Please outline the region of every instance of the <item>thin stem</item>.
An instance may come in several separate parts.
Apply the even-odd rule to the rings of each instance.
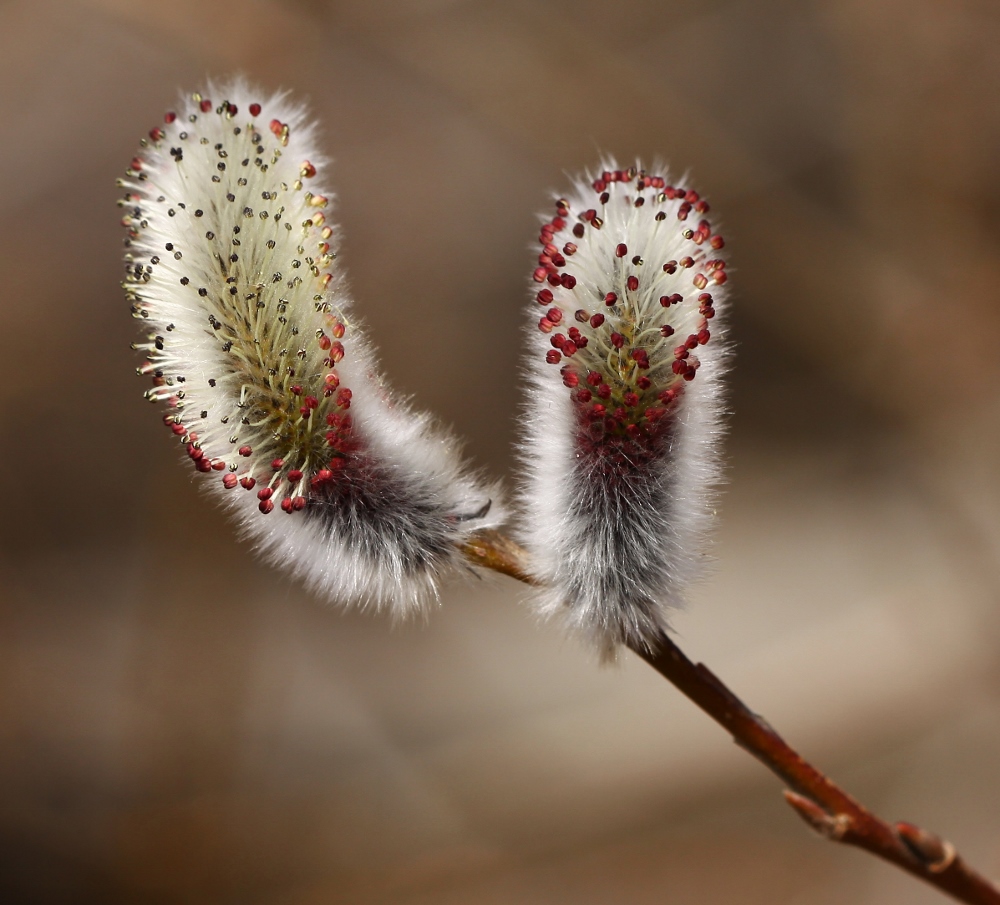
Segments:
[[[767,767],[791,788],[783,792],[787,802],[812,828],[830,840],[856,846],[902,868],[959,901],[975,905],[1000,905],[1000,889],[969,866],[950,843],[910,823],[889,824],[868,810],[795,751],[764,719],[753,712],[703,664],[691,662],[666,634],[661,636],[654,652],[636,646],[631,649],[730,734],[735,742]],[[534,585],[527,566],[528,553],[498,531],[481,532],[468,542],[463,551],[471,562]]]

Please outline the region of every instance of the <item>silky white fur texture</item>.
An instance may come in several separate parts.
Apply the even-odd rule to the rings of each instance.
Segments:
[[[337,229],[325,219],[332,195],[319,184],[324,163],[304,110],[283,95],[268,96],[237,83],[218,85],[185,99],[150,134],[123,180],[126,239],[126,291],[148,335],[137,347],[148,355],[140,372],[154,379],[146,398],[167,404],[165,420],[213,491],[238,518],[242,531],[274,562],[291,570],[317,592],[336,601],[391,607],[396,615],[414,611],[432,598],[443,575],[464,561],[458,549],[473,531],[498,524],[502,515],[495,487],[485,485],[462,464],[454,440],[391,393],[379,376],[370,346],[355,321],[336,257]]]
[[[653,650],[668,627],[669,610],[682,603],[686,586],[702,572],[720,469],[721,380],[726,354],[719,323],[727,277],[719,249],[725,244],[707,220],[707,204],[690,189],[638,168],[623,170],[609,160],[598,173],[576,180],[570,193],[556,201],[555,215],[543,216],[539,265],[533,276],[527,356],[528,398],[522,451],[527,469],[520,489],[521,539],[531,553],[534,576],[543,586],[539,599],[543,614],[560,617],[610,658],[621,644]]]

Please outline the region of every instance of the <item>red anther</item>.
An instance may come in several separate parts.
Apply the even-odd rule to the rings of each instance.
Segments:
[[[616,247],[615,253],[617,258],[622,258],[627,254],[628,250],[627,245],[623,243],[619,243]]]
[[[207,457],[202,457],[195,461],[195,467],[199,472],[206,473],[212,470],[212,465]]]
[[[536,297],[539,304],[548,304],[552,302],[554,297],[552,292],[548,288],[544,288],[539,291]]]
[[[272,119],[269,124],[270,131],[276,136],[280,136],[283,130],[284,126],[278,119]]]
[[[172,111],[165,112],[164,121],[166,124],[170,124],[174,122],[176,118],[176,113]]]
[[[666,338],[672,336],[675,332],[673,327],[669,325],[665,324],[660,329],[661,335]]]
[[[565,288],[570,290],[574,288],[577,282],[575,277],[568,273],[563,273],[560,278],[561,285]]]
[[[560,324],[564,316],[562,310],[556,307],[552,307],[546,313],[546,317],[554,324]]]
[[[629,290],[634,291],[638,289],[639,285],[639,281],[637,277],[632,275],[627,278],[627,286]]]
[[[616,304],[618,297],[616,293],[613,292],[609,292],[605,295],[604,300],[606,306],[610,307]]]
[[[302,387],[299,385],[292,385],[289,389],[292,394],[296,396],[300,395],[302,391]]]
[[[558,272],[554,270],[547,275],[547,281],[551,286],[556,287],[561,286],[561,280]]]
[[[550,340],[552,346],[557,349],[561,349],[566,344],[567,340],[566,336],[561,333],[556,333]]]
[[[238,483],[237,475],[233,473],[227,473],[221,481],[226,489],[232,489],[236,487]]]
[[[606,411],[605,406],[599,403],[595,403],[591,411],[591,416],[594,418],[599,418],[603,417]]]
[[[336,404],[343,409],[347,409],[350,407],[352,398],[352,391],[348,388],[344,387],[339,390],[336,397]]]
[[[575,398],[578,403],[584,404],[588,403],[592,400],[593,396],[590,390],[582,388],[575,394]]]
[[[187,431],[183,424],[171,424],[171,429],[174,434],[179,436],[184,434]]]
[[[577,223],[573,229],[573,234],[578,238],[582,238],[585,233],[585,229],[582,223]]]
[[[313,178],[316,174],[316,170],[314,165],[310,161],[306,160],[301,164],[300,173],[303,178]],[[258,105],[251,105],[251,113],[253,113],[253,108]]]
[[[273,502],[269,498],[259,503],[258,507],[261,512],[265,514],[269,513],[273,510],[274,506]]]
[[[698,212],[703,214],[709,212],[709,207],[708,203],[703,200],[699,200],[695,205],[695,210]]]
[[[714,317],[715,313],[714,308],[710,307],[704,307],[706,308],[700,309],[700,311],[706,319],[710,319]]]
[[[700,197],[696,191],[692,190],[688,190],[685,195],[685,201],[692,204],[698,201]]]
[[[687,217],[691,210],[691,205],[685,202],[679,208],[677,214],[677,218],[682,221],[686,220]]]
[[[557,253],[552,256],[552,263],[555,267],[560,268],[566,266],[566,260],[561,254]]]
[[[715,235],[710,239],[710,244],[713,249],[720,249],[724,247],[725,243],[723,237],[720,235]]]
[[[696,288],[700,289],[704,289],[707,285],[708,281],[706,276],[702,273],[698,273],[694,278],[693,282]]]
[[[681,360],[687,358],[689,354],[689,349],[685,343],[674,348],[673,352],[675,359]]]
[[[546,353],[546,362],[550,364],[559,364],[562,359],[561,353],[554,348]]]
[[[324,383],[327,391],[332,391],[339,387],[340,383],[339,377],[336,373],[331,371],[324,378]]]
[[[541,332],[546,333],[550,333],[555,325],[546,317],[544,317],[539,320],[538,327]]]
[[[703,345],[707,344],[711,335],[708,329],[703,329],[698,332],[697,337],[698,344]]]
[[[600,313],[596,313],[590,317],[589,322],[590,326],[595,329],[599,328],[605,321],[605,316]]]
[[[543,253],[538,256],[538,263],[548,270],[548,266],[552,263],[551,258],[548,254]]]
[[[294,484],[301,480],[303,473],[300,469],[293,469],[288,472],[287,479],[290,483]]]
[[[649,389],[652,383],[649,377],[643,375],[638,378],[636,382],[638,387],[643,390]]]
[[[297,496],[292,499],[292,506],[295,511],[300,511],[305,508],[307,501],[305,497],[301,496]]]
[[[345,353],[343,345],[338,341],[336,341],[331,344],[329,358],[332,362],[337,363],[343,359]]]
[[[269,487],[263,487],[257,494],[257,498],[262,501],[270,499],[273,494],[273,488]]]
[[[562,347],[562,352],[566,357],[570,357],[576,353],[578,349],[577,344],[572,341],[567,340]]]
[[[663,265],[663,271],[669,274],[672,274],[676,272],[678,262],[674,260],[670,260]]]
[[[568,256],[572,256],[577,250],[577,246],[573,243],[567,242],[563,248],[563,253]]]
[[[727,280],[727,275],[725,271],[721,269],[716,269],[713,275],[714,282],[719,285],[724,284]]]
[[[570,339],[579,345],[581,340],[584,339],[578,328],[574,327],[569,327],[568,334]]]
[[[158,127],[154,127],[149,133],[150,138],[154,141],[158,141],[162,139],[165,134],[163,130]]]
[[[544,253],[550,256],[554,255],[558,253],[558,247],[553,244],[549,243],[544,246]]]
[[[282,500],[280,506],[283,511],[290,514],[293,510],[293,506],[291,498],[286,498]]]
[[[694,334],[690,334],[685,342],[686,348],[690,349],[694,349],[698,344],[698,337]]]
[[[560,217],[557,217],[552,220],[552,226],[556,232],[562,230],[565,226],[565,220]]]
[[[212,108],[212,102],[208,99],[203,99],[200,103],[200,108],[201,112],[206,113],[210,112]]]
[[[609,399],[611,395],[611,390],[609,385],[605,383],[601,383],[598,387],[596,391],[597,395],[601,398],[605,400]]]
[[[304,402],[305,407],[311,409],[315,409],[318,405],[318,401],[316,397],[310,395],[305,397]]]
[[[238,454],[243,457],[248,457],[252,455],[252,447],[248,445],[242,445],[238,450]]]
[[[592,183],[592,187],[595,192],[603,192],[606,187],[605,181],[601,179],[597,179]]]
[[[279,471],[283,468],[284,464],[284,460],[281,458],[275,458],[271,463],[271,468],[275,471]]]
[[[639,396],[633,392],[629,391],[622,396],[625,406],[633,407],[639,403]]]
[[[693,266],[694,260],[689,255],[679,260],[680,267],[689,268]]]
[[[569,388],[576,388],[579,384],[579,375],[574,371],[570,370],[568,365],[565,365],[561,371],[564,385]]]
[[[130,163],[130,168],[133,170],[141,170],[143,161],[138,157],[134,157]]]
[[[230,115],[234,116],[238,113],[238,109],[237,105],[227,102],[227,110]]]
[[[688,367],[684,372],[682,376],[685,381],[692,381],[695,376],[695,369]]]
[[[596,387],[602,382],[602,377],[600,373],[596,371],[589,371],[586,380],[589,385]]]
[[[251,491],[256,484],[256,480],[251,476],[245,476],[239,480],[240,485],[246,490]]]
[[[636,441],[641,435],[641,431],[639,427],[635,424],[630,423],[626,426],[625,430],[629,437]]]
[[[344,324],[339,322],[334,325],[332,332],[334,338],[339,339],[343,338],[346,328]]]
[[[333,479],[333,472],[329,469],[325,468],[319,470],[310,482],[314,486],[323,484]]]
[[[615,349],[621,349],[624,344],[624,337],[620,334],[616,332],[612,332],[610,336],[610,341]]]
[[[220,471],[224,470],[226,467],[226,463],[222,460],[216,460],[211,463],[211,467],[213,470]]]
[[[250,114],[254,117],[258,116],[261,112],[261,105],[258,103],[251,103],[249,106],[249,110]]]
[[[700,304],[710,304],[713,300],[712,294],[705,292],[698,295],[697,300]]]
[[[666,413],[666,409],[655,407],[646,408],[645,416],[648,421],[654,423],[664,416]]]
[[[626,411],[623,407],[620,406],[615,408],[612,414],[615,420],[622,422],[628,417],[628,413]]]
[[[330,349],[331,345],[331,341],[329,337],[324,334],[318,338],[318,344],[321,349],[325,351]]]
[[[596,209],[588,209],[581,215],[583,220],[588,221],[592,221],[597,215]]]
[[[672,363],[672,369],[673,373],[678,375],[682,374],[687,370],[687,366],[682,359],[679,358]]]
[[[601,193],[599,201],[603,204],[607,204],[610,198],[610,194],[606,191]]]

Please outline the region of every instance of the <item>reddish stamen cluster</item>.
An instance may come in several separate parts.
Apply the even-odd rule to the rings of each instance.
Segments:
[[[545,362],[558,366],[590,438],[638,438],[657,435],[687,383],[694,379],[701,363],[692,350],[712,339],[707,323],[715,314],[707,285],[726,283],[725,261],[706,257],[705,249],[720,250],[725,244],[705,217],[710,207],[695,191],[667,184],[665,178],[632,169],[605,171],[590,185],[597,197],[595,207],[582,209],[571,228],[573,213],[566,198],[557,200],[555,217],[543,224],[538,238],[542,248],[533,279],[548,284],[537,292],[537,302],[548,307],[537,328],[550,336]],[[652,262],[651,272],[644,261],[658,248],[682,249],[676,257]],[[580,326],[554,332],[565,316],[571,315]],[[665,341],[679,331],[687,337],[682,344],[671,346]],[[656,230],[675,230],[667,244]],[[624,202],[632,212],[624,219],[617,206]],[[662,283],[671,287],[661,295],[651,295]],[[567,257],[581,259],[569,273]],[[694,228],[686,225],[696,214],[700,218]],[[573,242],[563,238],[565,232],[572,232]],[[618,236],[603,235],[610,227]],[[669,216],[677,226],[665,224]]]

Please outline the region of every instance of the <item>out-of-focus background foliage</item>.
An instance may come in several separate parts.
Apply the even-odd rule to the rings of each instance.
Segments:
[[[717,569],[676,622],[683,647],[708,662],[800,748],[887,817],[915,820],[949,837],[984,871],[1000,877],[1000,384],[1000,6],[984,0],[620,0],[284,0],[8,0],[0,5],[0,427],[4,471],[0,528],[0,902],[458,905],[462,903],[786,903],[828,905],[942,902],[894,869],[813,839],[780,800],[778,783],[638,660],[601,670],[586,651],[536,623],[513,582],[475,579],[449,589],[427,625],[401,625],[329,608],[263,566],[202,497],[134,378],[133,327],[122,293],[116,177],[180,90],[196,90],[207,76],[243,71],[267,91],[285,86],[308,98],[323,127],[354,293],[394,383],[467,437],[470,454],[499,477],[514,472],[520,327],[538,211],[573,173],[609,151],[623,160],[665,158],[710,198],[731,252],[734,342],[729,488],[721,506]]]

